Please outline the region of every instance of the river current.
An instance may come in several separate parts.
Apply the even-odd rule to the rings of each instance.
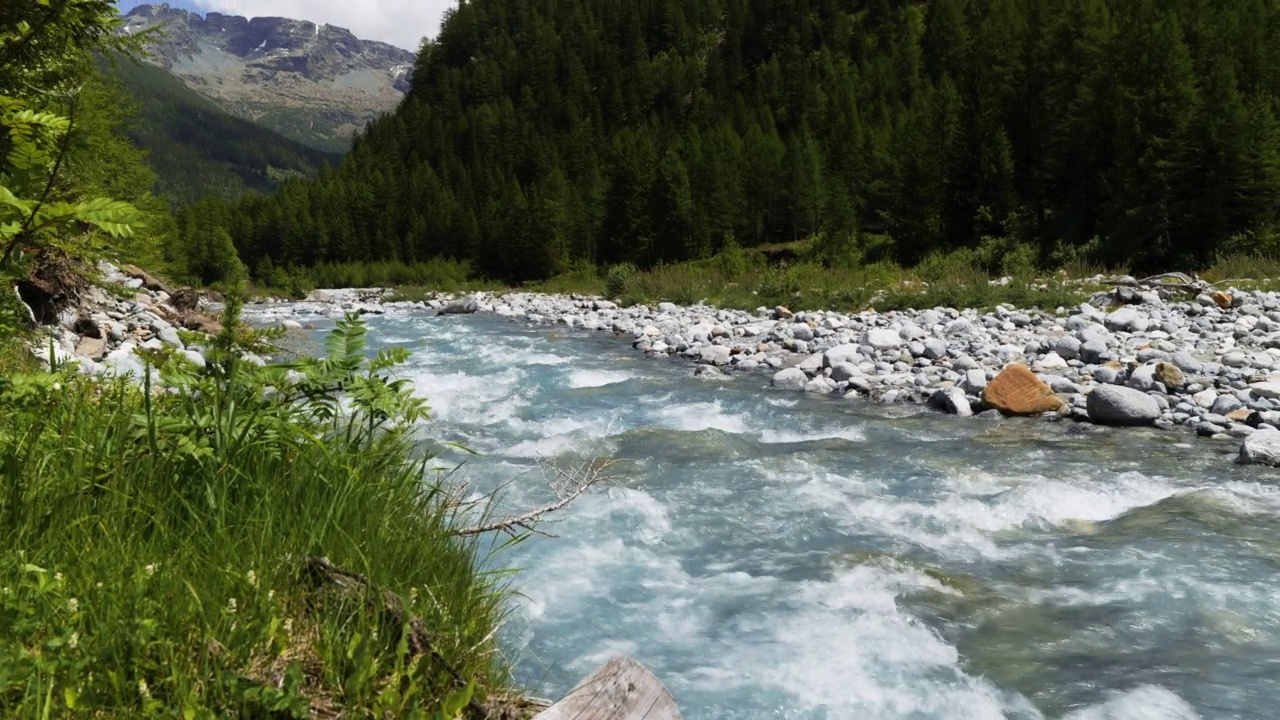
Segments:
[[[425,431],[434,441],[465,445],[474,455],[445,447],[438,459],[481,494],[505,485],[501,506],[515,511],[552,501],[539,469],[540,459],[570,464],[592,457],[615,458],[611,482],[593,489],[540,528],[550,533],[501,550],[489,560],[495,568],[519,568],[509,581],[519,593],[503,638],[523,687],[554,699],[615,653],[631,654],[667,683],[685,719],[995,719],[1144,720],[1277,717],[1280,707],[1280,474],[1231,463],[1235,447],[1178,433],[1102,429],[1062,421],[960,419],[923,410],[770,390],[767,375],[739,375],[723,381],[694,380],[689,363],[641,357],[624,339],[482,315],[432,318],[427,310],[367,317],[372,349],[403,345],[414,355],[402,370],[433,409]],[[254,307],[250,318],[291,317],[331,329],[323,305]]]

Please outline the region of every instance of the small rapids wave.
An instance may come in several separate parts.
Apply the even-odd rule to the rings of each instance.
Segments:
[[[598,388],[625,382],[634,377],[626,373],[613,371],[587,370],[576,370],[569,375],[568,386],[573,389]]]

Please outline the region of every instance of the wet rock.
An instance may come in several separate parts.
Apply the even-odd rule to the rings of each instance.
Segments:
[[[962,417],[967,417],[973,415],[973,411],[964,391],[956,387],[950,387],[936,390],[930,397],[930,404],[936,408]]]
[[[720,366],[729,364],[731,357],[731,351],[728,346],[712,345],[703,347],[700,351],[699,358],[702,363]]]
[[[1087,412],[1091,421],[1100,424],[1130,426],[1150,425],[1160,418],[1162,413],[1155,399],[1141,391],[1116,385],[1099,385],[1089,395],[1087,401]]]
[[[833,381],[840,382],[846,382],[854,378],[862,375],[861,371],[855,364],[843,362],[832,367],[830,376]]]
[[[821,394],[828,394],[834,392],[837,388],[837,383],[829,378],[823,376],[819,376],[807,382],[803,388],[806,393]]]
[[[473,297],[468,297],[451,301],[442,307],[438,312],[439,315],[474,314],[479,311],[479,302]]]
[[[725,380],[729,377],[718,368],[711,365],[698,365],[694,370],[693,377],[700,379],[714,381]]]
[[[871,393],[872,388],[871,384],[867,378],[855,376],[851,378],[847,381],[847,386],[851,393],[866,395]]]
[[[1244,439],[1240,449],[1239,462],[1243,464],[1263,465],[1273,467],[1280,467],[1280,431],[1268,429],[1260,429]]]
[[[1066,410],[1066,404],[1052,390],[1048,385],[1039,378],[1025,365],[1018,363],[1012,363],[986,385],[981,397],[986,406],[999,410],[1002,414],[1014,416],[1027,416]]]
[[[803,390],[808,382],[808,378],[804,371],[797,367],[793,367],[782,370],[774,375],[771,381],[772,387],[784,390]]]

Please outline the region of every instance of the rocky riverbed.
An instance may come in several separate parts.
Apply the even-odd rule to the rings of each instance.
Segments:
[[[1280,293],[1231,291],[1174,301],[1154,292],[1106,293],[1076,307],[1046,311],[1000,306],[990,312],[944,308],[887,312],[794,312],[780,306],[751,312],[667,303],[622,307],[601,298],[523,293],[440,294],[421,302],[386,302],[384,289],[315,291],[305,303],[259,302],[254,309],[258,319],[300,329],[292,314],[321,308],[330,315],[430,309],[442,316],[483,312],[531,323],[613,333],[648,355],[692,360],[697,376],[714,380],[733,372],[765,373],[772,388],[868,399],[883,404],[922,403],[959,416],[1035,415],[1108,425],[1152,425],[1169,430],[1182,425],[1203,436],[1241,442],[1241,461],[1280,465]],[[86,375],[142,374],[140,350],[170,347],[200,366],[205,362],[198,343],[188,347],[177,330],[216,331],[217,323],[201,313],[201,298],[169,290],[141,270],[102,265],[103,280],[135,294],[129,300],[96,288],[78,306],[59,315],[52,351],[57,362],[76,360]],[[47,360],[51,349],[46,345],[35,350]]]

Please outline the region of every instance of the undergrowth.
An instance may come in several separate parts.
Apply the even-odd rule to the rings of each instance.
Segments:
[[[787,260],[771,261],[758,249],[731,247],[711,258],[644,269],[626,263],[598,269],[589,263],[577,264],[566,273],[514,289],[490,281],[449,276],[446,281],[402,284],[389,300],[423,301],[438,292],[518,290],[533,292],[603,296],[631,305],[668,301],[683,305],[704,304],[745,310],[782,305],[794,310],[883,310],[949,307],[988,309],[1002,304],[1049,309],[1071,306],[1087,300],[1092,293],[1113,287],[1094,279],[1128,274],[1127,268],[1107,267],[1085,260],[1080,253],[1057,253],[1045,267],[1026,247],[992,240],[977,247],[930,255],[915,267],[904,268],[891,262],[866,259],[876,253],[859,251],[831,252],[819,239],[786,245]],[[1202,280],[1243,289],[1280,290],[1280,256],[1257,252],[1224,255],[1199,273]]]
[[[159,383],[86,379],[69,367],[35,373],[15,352],[0,361],[0,615],[0,716],[20,718],[305,718],[309,717],[452,718],[497,702],[507,690],[508,675],[493,638],[507,605],[499,578],[482,570],[478,546],[456,533],[457,504],[428,470],[429,459],[414,459],[411,433],[427,409],[389,370],[405,358],[402,350],[366,357],[364,325],[350,316],[328,338],[326,357],[263,367],[240,360],[241,349],[253,341],[237,323],[238,303],[233,299],[204,371],[171,359],[156,371]]]

